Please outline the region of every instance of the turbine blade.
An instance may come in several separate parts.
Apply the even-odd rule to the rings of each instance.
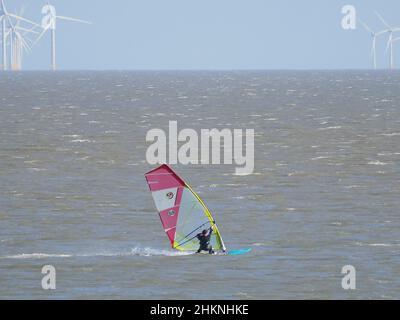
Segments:
[[[27,29],[23,27],[16,26],[15,29],[22,31],[25,31],[27,33],[39,34],[39,32],[34,31],[31,29]]]
[[[25,42],[21,40],[21,45],[23,50],[28,53],[31,53],[32,51],[29,46],[27,46]]]
[[[358,20],[367,32],[374,33],[365,22],[364,22],[360,19],[358,19]]]
[[[23,16],[25,8],[25,6],[21,6],[23,7],[21,8],[18,15],[21,17]],[[20,25],[21,21],[22,20],[17,20],[16,27],[18,27]]]
[[[9,14],[5,16],[7,18],[8,22],[10,25],[11,29],[15,28],[14,27],[14,26],[11,19]]]
[[[32,50],[31,46],[29,45],[23,36],[19,33],[17,33],[18,36],[22,43],[26,48],[30,53]]]
[[[57,16],[59,15],[55,16],[59,19],[68,21],[77,22],[88,24],[92,24],[91,22],[79,19],[69,17],[61,16]]]
[[[35,46],[38,42],[44,35],[47,31],[48,29],[49,28],[45,28],[45,30],[44,28],[41,34],[40,34],[34,43],[33,46]]]
[[[16,33],[15,33],[17,37],[21,42],[22,47],[26,50],[24,51],[31,52],[31,48],[29,46],[23,38],[17,31]]]
[[[384,19],[376,10],[375,13],[377,16],[386,27],[391,30],[392,29],[391,27]]]
[[[29,46],[32,47],[33,47],[34,43],[34,41],[32,39],[28,38],[26,38],[26,42],[31,45]]]
[[[390,30],[389,29],[385,29],[385,30],[378,32],[375,34],[377,37],[386,33],[390,32]]]
[[[30,53],[32,52],[32,49],[29,45],[25,40],[25,39],[20,40],[22,41],[22,45],[24,46],[26,51]]]
[[[29,23],[33,25],[39,26],[38,24],[32,21],[25,18],[21,17],[20,16],[9,13],[7,16],[10,16],[17,20],[21,20],[25,22]]]

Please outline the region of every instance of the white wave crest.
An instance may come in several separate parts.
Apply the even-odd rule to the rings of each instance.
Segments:
[[[0,258],[7,259],[35,259],[54,258],[64,258],[71,257],[74,255],[66,254],[54,254],[36,253],[28,254],[22,253],[24,254],[11,255],[2,257]]]
[[[184,256],[193,254],[195,252],[187,252],[168,250],[158,249],[147,247],[144,248],[136,247],[130,250],[132,251],[120,252],[103,252],[71,254],[63,253],[54,254],[42,253],[25,253],[13,255],[4,256],[0,257],[2,259],[35,259],[58,258],[84,257],[101,257],[136,256],[143,256],[147,257],[152,256]]]
[[[181,256],[190,255],[194,253],[194,252],[166,250],[150,248],[144,248],[136,247],[131,250],[131,254],[133,255],[146,256]]]
[[[388,164],[389,163],[382,162],[378,160],[379,161],[371,161],[367,163],[370,165],[376,165],[383,166]]]

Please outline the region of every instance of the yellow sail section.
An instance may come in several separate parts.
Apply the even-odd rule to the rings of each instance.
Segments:
[[[211,226],[213,231],[210,239],[210,243],[214,250],[226,250],[225,246],[221,237],[220,232],[210,212],[201,199],[193,190],[189,185],[185,183],[182,196],[180,203],[174,243],[173,248],[183,251],[196,251],[199,247],[197,236],[202,230],[208,230]]]
[[[217,240],[224,251],[226,250],[224,243],[220,234],[220,232],[217,226],[214,222],[215,221],[211,214],[209,210],[202,200],[192,188],[186,183],[185,182],[186,187],[191,191],[203,207],[208,218],[213,227],[213,231],[216,236],[217,236]]]

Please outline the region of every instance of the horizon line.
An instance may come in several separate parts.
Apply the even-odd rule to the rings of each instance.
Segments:
[[[117,69],[119,68],[111,69],[89,69],[61,69],[57,70],[43,69],[36,69],[14,70],[0,70],[0,74],[5,73],[14,73],[45,72],[53,73],[64,72],[132,72],[216,72],[223,71],[227,72],[250,71],[261,71],[265,72],[269,71],[373,71],[371,72],[388,71],[393,72],[400,71],[400,69],[380,68],[376,69],[366,68],[322,68],[312,68],[308,69],[302,68],[277,68],[267,69],[259,68],[261,69],[249,68],[233,68],[199,69],[194,68],[180,69],[169,68],[155,69],[150,68],[148,69]]]

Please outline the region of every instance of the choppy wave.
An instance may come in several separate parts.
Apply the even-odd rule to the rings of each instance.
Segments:
[[[388,164],[389,163],[382,162],[378,160],[379,161],[371,161],[367,163],[370,165],[378,165],[383,166]]]
[[[75,140],[71,140],[70,142],[75,143],[89,143],[94,141],[87,139],[73,139]]]
[[[360,246],[364,246],[381,247],[399,247],[400,245],[400,243],[368,243],[356,242],[356,245]]]
[[[343,127],[341,126],[332,126],[328,127],[318,128],[318,130],[333,130],[340,129]]]
[[[383,136],[389,136],[387,137],[396,136],[400,136],[400,133],[398,132],[392,132],[394,133],[390,133],[380,134]]]
[[[168,250],[158,249],[147,247],[144,248],[136,247],[130,250],[132,251],[122,252],[108,252],[86,253],[71,254],[67,253],[57,253],[53,254],[45,253],[25,253],[5,256],[1,256],[0,259],[35,259],[58,258],[86,257],[102,257],[135,256],[143,256],[147,257],[154,256],[184,256],[193,254],[193,252],[184,252]]]

